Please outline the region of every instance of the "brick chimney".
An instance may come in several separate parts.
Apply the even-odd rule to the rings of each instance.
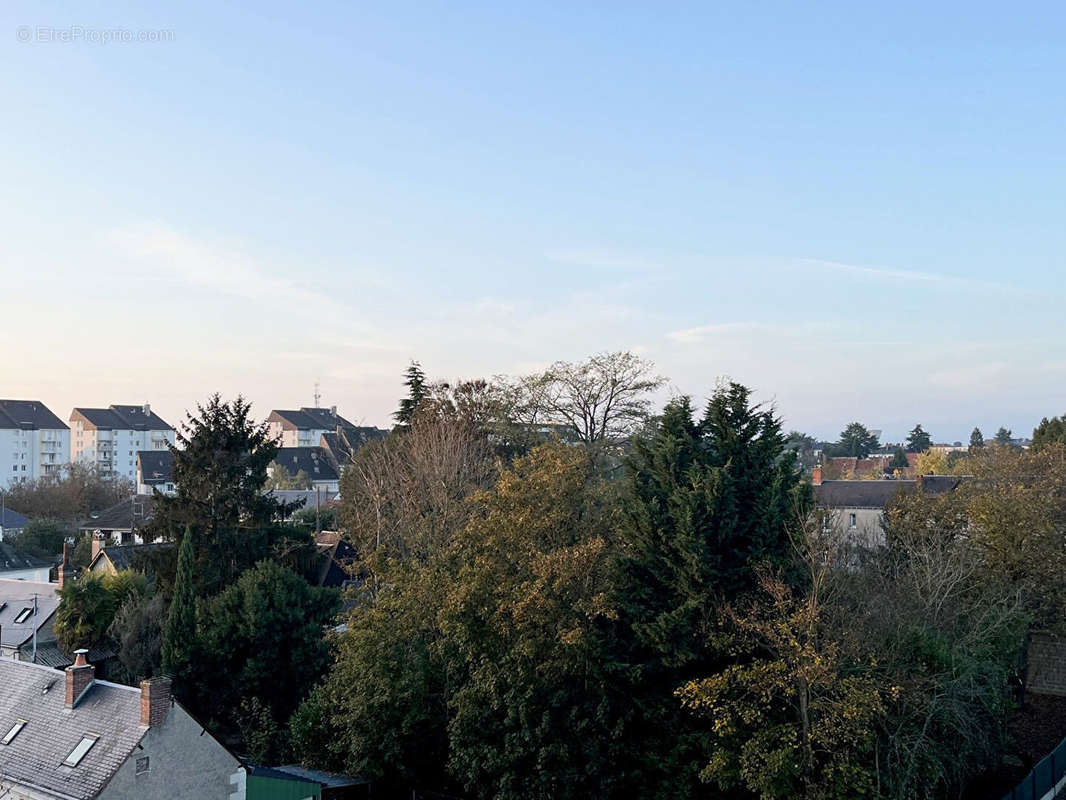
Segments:
[[[164,677],[157,677],[140,682],[141,700],[141,724],[151,727],[159,726],[164,722],[172,704],[172,682],[170,678]]]
[[[821,466],[815,466],[812,470],[812,484],[815,486],[821,486],[823,479],[823,471]]]
[[[101,531],[97,531],[92,534],[91,555],[90,560],[94,560],[103,548],[105,539],[104,535]]]
[[[57,580],[59,589],[63,588],[66,580],[71,577],[70,572],[70,560],[69,543],[64,541],[63,546],[62,559],[57,570]]]
[[[84,692],[94,682],[95,674],[94,667],[87,662],[86,657],[88,650],[79,648],[75,653],[75,660],[74,664],[66,668],[65,706],[69,709],[73,709]]]

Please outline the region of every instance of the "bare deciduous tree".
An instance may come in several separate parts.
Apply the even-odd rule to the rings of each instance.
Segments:
[[[648,417],[651,401],[650,395],[664,384],[665,379],[654,374],[654,364],[629,352],[599,354],[579,363],[558,361],[543,373],[524,383],[529,395],[524,414],[544,423],[563,427],[582,443],[593,445],[616,442],[632,434]]]

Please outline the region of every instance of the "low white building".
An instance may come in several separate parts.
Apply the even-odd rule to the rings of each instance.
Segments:
[[[101,475],[123,478],[135,483],[137,476],[137,452],[142,451],[164,451],[176,441],[176,431],[151,410],[150,404],[140,405],[113,405],[107,408],[74,408],[70,417],[71,461],[95,466]]]
[[[71,436],[69,428],[39,400],[0,400],[0,488],[5,488],[13,484],[55,475],[70,461]]]

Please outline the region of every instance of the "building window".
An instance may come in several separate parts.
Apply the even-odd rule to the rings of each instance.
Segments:
[[[137,758],[135,763],[136,767],[136,774],[139,775],[147,773],[150,767],[150,760],[148,756],[142,756]]]
[[[857,526],[857,516],[854,512],[849,515],[849,527],[854,528]]]
[[[27,723],[27,720],[22,719],[18,719],[13,726],[7,733],[0,742],[1,745],[8,745],[14,739]]]
[[[32,613],[33,608],[27,607],[21,610],[15,618],[14,621],[15,624],[23,624],[29,617]]]
[[[87,735],[83,736],[80,742],[75,747],[63,762],[64,765],[71,767],[76,767],[96,742],[99,737],[95,735]]]

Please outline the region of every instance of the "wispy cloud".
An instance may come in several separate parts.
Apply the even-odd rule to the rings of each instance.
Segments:
[[[188,285],[254,301],[268,301],[291,308],[314,308],[318,314],[337,309],[338,302],[328,294],[309,287],[289,277],[275,274],[244,254],[213,244],[186,237],[168,226],[157,224],[147,224],[114,229],[105,233],[104,241],[120,255],[136,262],[138,270],[156,279],[181,282]]]
[[[673,331],[666,334],[666,338],[682,344],[694,344],[718,337],[747,334],[777,330],[781,326],[756,322],[729,322],[706,325]]]
[[[661,267],[656,261],[636,254],[597,248],[575,248],[548,252],[545,258],[554,263],[571,266],[624,270],[642,270],[655,269]]]
[[[798,263],[861,277],[885,281],[939,285],[955,288],[1027,295],[1034,294],[1031,290],[1007,284],[979,279],[951,276],[927,272],[849,264],[819,259],[803,258],[798,259]]]

